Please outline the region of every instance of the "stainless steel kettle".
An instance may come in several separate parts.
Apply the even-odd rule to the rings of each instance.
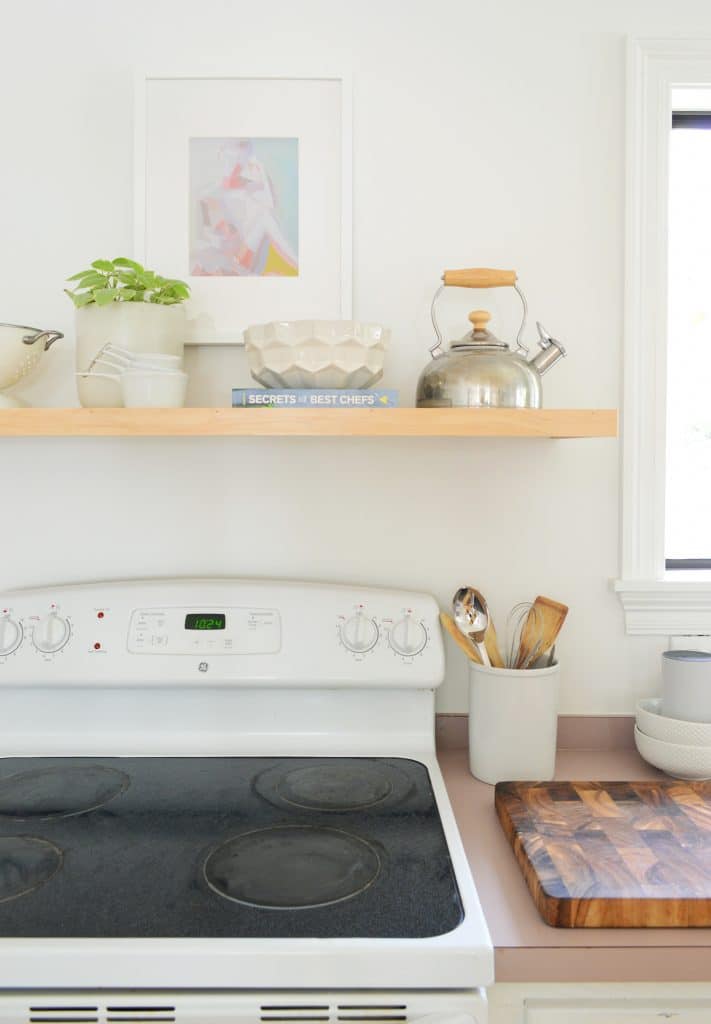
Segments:
[[[516,271],[482,268],[444,271],[443,283],[434,295],[431,312],[432,321],[438,341],[430,350],[433,361],[425,367],[418,380],[416,402],[417,407],[494,407],[537,408],[541,407],[541,376],[566,354],[564,347],[547,333],[541,324],[537,323],[540,351],[531,359],[527,358],[529,350],[521,341],[527,317],[527,301],[518,285]],[[436,303],[445,288],[451,286],[473,288],[513,287],[521,299],[523,314],[514,350],[488,330],[489,313],[483,309],[474,311],[468,316],[473,328],[461,339],[451,342],[449,350],[445,350],[435,314]]]

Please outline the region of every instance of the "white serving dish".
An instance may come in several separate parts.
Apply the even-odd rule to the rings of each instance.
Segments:
[[[381,325],[350,321],[304,320],[275,322],[248,327],[243,333],[250,372],[253,378],[265,387],[298,388],[368,388],[382,377],[386,346],[391,332]]]
[[[640,700],[637,705],[636,714],[636,723],[641,732],[652,738],[665,742],[696,746],[707,746],[711,749],[711,724],[692,721],[687,721],[670,717],[662,712],[662,698],[650,698]]]
[[[682,744],[665,742],[647,735],[635,726],[634,736],[638,752],[644,760],[673,777],[685,780],[699,781],[711,779],[711,747]]]

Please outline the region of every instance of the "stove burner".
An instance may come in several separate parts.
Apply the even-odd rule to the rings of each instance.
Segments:
[[[277,786],[277,792],[287,802],[300,808],[330,811],[354,810],[372,806],[381,802],[392,792],[392,783],[379,765],[358,761],[352,761],[339,764],[316,764],[296,769],[288,773]]]
[[[269,802],[286,810],[298,809],[318,812],[343,813],[377,808],[377,813],[401,805],[414,792],[411,780],[402,769],[384,759],[352,758],[308,759],[282,759],[259,774],[254,783],[255,790]]]
[[[275,826],[246,833],[228,840],[209,855],[204,865],[204,874],[209,887],[219,895],[235,902],[268,909],[303,909],[320,907],[346,900],[364,891],[373,883],[380,871],[380,859],[371,845],[359,838],[341,830],[304,826]]]
[[[98,809],[128,788],[130,780],[124,773],[102,765],[51,767],[16,774],[0,780],[0,819],[43,821],[74,816]]]
[[[45,840],[26,836],[0,837],[0,904],[28,894],[37,889],[52,878],[62,866],[63,854],[55,845]]]

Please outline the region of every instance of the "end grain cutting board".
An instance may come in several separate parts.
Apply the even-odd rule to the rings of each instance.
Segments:
[[[507,782],[497,784],[494,804],[540,914],[548,924],[559,927],[711,927],[711,782],[663,781],[651,782]]]

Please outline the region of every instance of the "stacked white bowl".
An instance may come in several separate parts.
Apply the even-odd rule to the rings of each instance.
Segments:
[[[649,763],[674,777],[687,780],[711,780],[711,652],[673,649],[662,654],[662,697],[640,700],[637,706],[635,736],[635,742],[640,755]]]
[[[107,379],[118,384],[121,402],[124,407],[159,408],[176,408],[185,405],[188,375],[183,371],[183,356],[162,353],[134,352],[107,343],[92,361],[88,370],[76,374],[80,379],[99,378]]]

